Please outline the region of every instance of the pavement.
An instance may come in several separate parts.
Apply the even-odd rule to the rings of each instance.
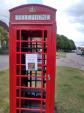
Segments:
[[[0,70],[4,70],[9,68],[9,56],[7,55],[0,55]]]
[[[71,67],[79,69],[84,70],[84,56],[78,55],[75,53],[67,53],[65,58],[57,58],[56,62],[57,60],[57,66],[64,66]]]
[[[78,55],[75,53],[67,53],[65,58],[57,58],[56,60],[57,66],[64,66],[71,67],[79,69],[84,70],[84,56]],[[9,56],[7,55],[0,55],[0,70],[4,70],[9,68]]]

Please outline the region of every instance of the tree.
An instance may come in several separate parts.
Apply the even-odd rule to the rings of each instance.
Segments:
[[[0,27],[0,39],[1,47],[3,47],[3,37],[4,31],[3,27]]]
[[[68,51],[70,48],[70,46],[68,38],[63,35],[61,35],[62,42],[63,46],[62,44],[62,48],[64,51]]]
[[[69,40],[70,45],[70,49],[73,50],[77,49],[76,48],[75,44],[73,40]]]
[[[3,49],[6,45],[7,48],[8,44],[8,33],[4,28],[0,26],[0,40],[1,46]]]
[[[57,50],[70,51],[76,48],[75,44],[74,44],[73,40],[69,40],[66,36],[57,34]]]
[[[4,37],[5,47],[8,47],[8,33],[5,29],[4,31]]]
[[[57,34],[57,50],[62,49],[61,45],[62,47],[62,43],[61,38],[59,34]]]

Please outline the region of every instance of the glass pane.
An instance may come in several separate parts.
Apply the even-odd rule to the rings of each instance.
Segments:
[[[16,99],[16,104],[18,108],[22,107],[23,108],[37,109],[41,109],[41,107],[44,111],[46,108],[46,103],[42,99],[46,99],[46,78],[47,62],[47,31],[37,30],[17,30],[16,34],[17,36],[16,41],[17,39],[16,48],[16,52],[19,54],[16,54],[16,64],[19,64],[17,65],[16,66],[16,74],[21,76],[17,77],[16,78],[16,83],[17,87],[16,92],[16,97],[17,95],[18,99]],[[37,61],[38,65],[38,69],[36,70],[26,70],[26,57],[25,57],[27,53],[34,54],[35,52],[38,56]],[[40,111],[35,112],[37,111],[21,110],[16,110],[17,113],[40,113]],[[37,99],[41,99],[42,100],[32,100],[27,98]],[[43,110],[42,113],[45,113]],[[21,31],[21,36],[20,34]],[[22,98],[24,99],[21,99]],[[26,98],[28,99],[25,99]]]

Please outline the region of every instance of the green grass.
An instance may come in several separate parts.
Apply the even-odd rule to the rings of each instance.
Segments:
[[[58,58],[65,58],[66,57],[66,53],[64,52],[56,52],[57,59]]]
[[[59,112],[57,113],[84,113],[84,71],[83,71],[76,69],[65,67],[57,67],[57,71],[56,84],[56,94],[55,101],[57,108]],[[9,113],[8,104],[9,106],[8,99],[8,87],[9,79],[8,72],[7,70],[5,71],[1,71],[0,74],[0,113]]]
[[[65,67],[58,67],[57,71],[56,86],[56,98],[55,96],[56,103],[59,113],[84,113],[84,71],[83,71],[76,69]]]
[[[0,71],[0,113],[8,113],[8,104],[9,106],[8,101],[9,99],[8,98],[9,92],[8,94],[9,89],[8,91],[8,86],[9,80],[8,71],[7,70],[5,71]]]

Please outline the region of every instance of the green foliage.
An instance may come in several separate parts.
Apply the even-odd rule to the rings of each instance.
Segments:
[[[69,40],[70,45],[70,49],[73,50],[77,49],[76,48],[75,44],[73,40]]]
[[[67,51],[74,50],[76,47],[73,40],[69,40],[66,36],[57,34],[57,50],[62,50]]]
[[[1,25],[0,28],[0,43],[2,48],[4,48],[8,47],[8,33]]]

